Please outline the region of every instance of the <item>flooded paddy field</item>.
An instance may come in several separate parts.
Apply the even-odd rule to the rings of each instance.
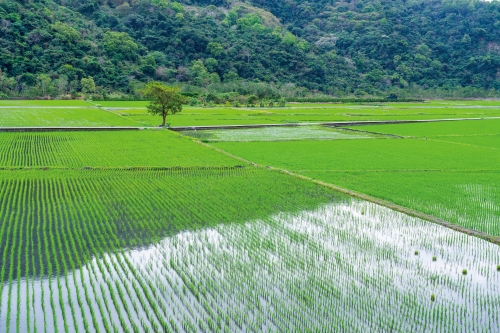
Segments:
[[[332,140],[369,138],[386,137],[382,135],[364,133],[341,129],[335,129],[322,126],[298,126],[296,127],[270,127],[243,129],[235,129],[229,130],[225,129],[211,130],[192,130],[180,132],[181,134],[201,140],[209,142],[210,141],[278,141],[301,140]]]
[[[229,153],[260,165],[277,167],[403,206],[450,222],[471,229],[500,237],[500,183],[499,120],[477,120],[473,121],[455,121],[434,123],[355,126],[351,128],[357,135],[373,134],[373,137],[353,140],[314,140],[308,139],[255,142],[219,141],[210,144]],[[393,139],[387,139],[386,135],[393,135]]]
[[[291,331],[317,330],[321,331],[488,332],[500,330],[500,286],[500,248],[496,245],[369,203],[341,196],[326,189],[279,174],[262,170],[232,169],[228,171],[157,172],[118,174],[114,171],[92,171],[90,176],[80,173],[63,177],[55,173],[37,186],[27,186],[33,178],[45,178],[28,170],[17,182],[23,184],[2,203],[3,210],[1,236],[2,280],[0,316],[0,332],[135,332],[194,331],[198,332]],[[166,207],[158,206],[165,196],[171,199]],[[241,191],[243,184],[247,184],[248,191]]]
[[[288,170],[436,216],[468,228],[499,236],[500,225],[498,119],[473,122],[359,127],[344,129],[310,126],[193,132],[179,134],[168,131],[33,133],[2,133],[0,153],[0,332],[307,332],[500,332],[500,246],[370,203],[348,197],[314,183],[238,160],[206,146],[210,145],[251,161]],[[444,102],[380,105],[294,105],[287,108],[190,108],[172,124],[186,125],[278,123],[336,119],[393,119],[498,114],[497,103],[478,108],[473,102],[453,103]],[[70,126],[91,122],[99,125],[101,111],[110,124],[133,121],[140,125],[144,116],[153,126],[159,119],[146,114],[143,101],[126,107],[126,102],[104,103],[97,111],[85,105],[58,104],[58,110],[36,109],[34,104],[17,102],[5,106],[12,109],[10,121],[17,123],[22,108],[28,108],[52,122],[64,113]],[[200,145],[192,138],[208,142]]]

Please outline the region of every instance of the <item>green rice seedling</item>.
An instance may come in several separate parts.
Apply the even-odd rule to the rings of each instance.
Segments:
[[[437,257],[435,256],[433,256],[432,259],[432,261],[437,261]]]
[[[132,120],[132,118],[120,117],[113,113],[94,108],[84,107],[77,108],[51,107],[38,107],[18,108],[11,107],[7,108],[0,108],[0,127],[113,127],[117,126],[134,127],[140,126],[140,124]]]
[[[24,254],[34,252],[35,260],[43,263],[47,311],[46,323],[38,323],[38,330],[61,331],[76,327],[81,331],[131,330],[146,331],[204,330],[203,322],[212,331],[302,331],[306,330],[333,331],[341,327],[359,331],[457,331],[473,323],[479,327],[496,329],[500,325],[493,314],[496,304],[488,295],[500,292],[497,271],[498,247],[480,240],[381,207],[334,194],[329,190],[267,170],[231,168],[195,168],[175,170],[32,170],[0,172],[0,182],[11,186],[0,186],[0,206],[9,208],[0,212],[1,220],[13,224],[0,226],[4,231],[0,245],[12,244]],[[21,331],[28,311],[15,312],[25,283],[32,285],[31,278],[19,280],[19,271],[27,267],[14,251],[11,301],[4,301],[10,287],[2,289],[2,317],[11,303],[11,330],[19,315]],[[442,266],[408,257],[408,246],[419,249],[419,254],[438,253]],[[430,295],[438,291],[443,311],[436,317],[428,305]],[[456,279],[456,267],[468,267],[479,279]],[[462,322],[457,322],[452,314],[463,305],[469,309]],[[14,224],[35,217],[43,224],[35,226],[22,224],[23,232]],[[5,280],[9,281],[10,264],[2,262],[5,267]],[[34,237],[26,248],[26,241],[12,235]],[[415,329],[415,318],[425,322],[425,327]],[[66,307],[64,314],[68,326],[64,328],[61,298]],[[123,244],[131,244],[135,238],[136,247],[123,248]],[[70,295],[76,302],[68,303]]]
[[[468,272],[467,269],[463,269],[462,272],[463,275],[467,275]]]
[[[375,139],[315,141],[311,140],[278,142],[218,142],[211,145],[251,161],[264,165],[270,165],[288,170],[345,188],[383,199],[408,208],[428,214],[473,230],[481,231],[494,236],[500,236],[500,228],[496,218],[500,212],[499,206],[500,200],[498,168],[500,164],[500,154],[494,148],[498,146],[498,120],[485,120],[476,122],[446,122],[431,124],[410,124],[415,132],[426,131],[427,125],[434,128],[434,138],[427,140],[413,138],[397,139]],[[386,125],[395,130],[408,125]],[[467,126],[470,130],[469,134],[460,134]],[[441,131],[446,136],[438,136]]]

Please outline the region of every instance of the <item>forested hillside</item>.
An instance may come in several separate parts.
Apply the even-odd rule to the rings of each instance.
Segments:
[[[147,81],[156,80],[182,85],[185,91],[214,92],[236,92],[244,94],[299,96],[311,93],[323,93],[338,96],[376,96],[390,92],[407,93],[427,91],[471,93],[493,96],[500,90],[500,2],[452,1],[354,0],[350,2],[335,2],[331,0],[254,0],[245,2],[224,0],[184,0],[177,2],[162,0],[107,0],[95,1],[67,0],[13,1],[0,1],[0,96],[56,96],[85,93],[110,94],[114,93],[133,94]]]

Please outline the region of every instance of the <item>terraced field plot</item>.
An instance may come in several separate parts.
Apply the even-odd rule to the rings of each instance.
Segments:
[[[404,138],[315,141],[263,142],[228,142],[212,143],[217,147],[253,162],[282,168],[382,199],[447,220],[474,230],[485,232],[495,236],[500,236],[500,151],[494,146],[498,139],[494,133],[498,132],[497,120],[482,120],[482,121],[362,126],[355,126],[351,129],[388,134],[409,136]],[[444,136],[430,136],[440,133]]]

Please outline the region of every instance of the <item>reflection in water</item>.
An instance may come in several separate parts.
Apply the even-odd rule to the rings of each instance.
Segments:
[[[306,126],[303,125],[294,127],[270,127],[243,129],[228,129],[210,130],[195,130],[181,131],[182,134],[202,140],[217,141],[272,141],[295,140],[326,140],[349,139],[364,139],[374,137],[378,135],[351,131],[340,129],[336,129],[320,126]]]
[[[255,220],[242,224],[224,224],[196,231],[183,231],[144,249],[118,252],[91,260],[82,268],[57,278],[13,281],[3,286],[0,320],[0,332],[31,331],[64,331],[66,325],[72,331],[116,330],[161,331],[238,331],[362,331],[449,332],[500,331],[500,273],[496,270],[500,247],[370,203],[354,201],[326,205],[314,210],[274,215],[264,220]]]

